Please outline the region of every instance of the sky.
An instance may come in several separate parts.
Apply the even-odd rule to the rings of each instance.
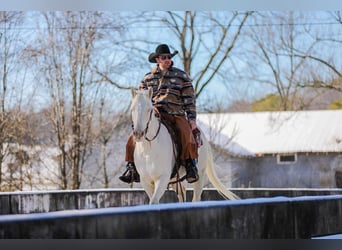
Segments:
[[[289,0],[285,1],[263,0],[230,0],[214,0],[210,1],[206,0],[196,0],[196,5],[193,0],[175,0],[171,1],[153,0],[95,0],[27,0],[10,0],[0,0],[0,4],[1,10],[85,10],[167,10],[248,10],[328,10],[339,9],[341,5],[339,0]]]

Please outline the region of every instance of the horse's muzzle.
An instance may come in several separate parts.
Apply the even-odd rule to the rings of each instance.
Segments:
[[[133,135],[136,141],[140,141],[141,139],[144,135],[144,131],[140,131],[134,130],[133,133]]]

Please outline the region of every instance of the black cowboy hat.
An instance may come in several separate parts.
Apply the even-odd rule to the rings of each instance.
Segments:
[[[178,55],[178,51],[175,51],[171,54],[170,50],[168,46],[169,45],[163,44],[159,44],[161,45],[158,45],[155,51],[156,52],[151,53],[148,58],[149,62],[154,63],[156,63],[156,59],[159,55],[164,54],[170,54],[172,59],[177,53]]]

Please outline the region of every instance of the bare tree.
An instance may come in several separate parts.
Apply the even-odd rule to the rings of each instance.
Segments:
[[[20,53],[23,48],[22,45],[22,41],[20,37],[20,26],[23,20],[23,13],[19,12],[11,12],[1,11],[0,14],[0,71],[1,78],[0,83],[0,161],[0,190],[2,190],[5,184],[4,181],[10,182],[12,181],[11,177],[4,180],[5,170],[4,161],[9,152],[6,144],[18,141],[19,131],[22,131],[22,124],[20,122],[20,100],[14,99],[19,95],[14,91],[18,91],[21,87],[21,79],[26,76],[21,77],[22,71],[20,70],[22,65],[18,60]],[[7,171],[10,171],[8,167],[7,165]]]
[[[87,158],[91,152],[91,148],[93,144],[92,130],[94,113],[95,111],[94,107],[97,98],[98,88],[94,84],[95,80],[91,65],[94,56],[96,57],[95,47],[96,41],[100,40],[102,36],[100,27],[101,19],[101,13],[93,12],[47,12],[42,14],[45,20],[47,39],[38,38],[37,46],[30,48],[32,55],[36,57],[40,70],[45,78],[46,86],[49,92],[51,105],[48,115],[52,122],[56,140],[60,153],[59,163],[61,178],[61,188],[78,189],[81,185],[84,167]]]
[[[127,111],[119,114],[114,110],[109,108],[110,104],[103,99],[101,101],[97,118],[98,124],[96,136],[98,142],[101,148],[101,151],[99,160],[100,161],[96,163],[100,166],[99,171],[103,172],[102,173],[103,179],[103,187],[108,188],[110,184],[110,176],[114,175],[110,173],[107,164],[109,157],[113,152],[111,152],[110,145],[115,134],[118,139],[118,135],[121,129],[122,131],[121,124],[127,124],[127,120],[128,116],[126,115]],[[115,157],[121,157],[120,155]],[[123,130],[126,131],[126,129]]]
[[[308,75],[310,66],[307,59],[296,56],[296,52],[299,48],[307,54],[311,51],[316,42],[309,39],[304,35],[304,25],[295,25],[303,19],[300,13],[290,12],[260,12],[254,16],[255,25],[251,25],[246,35],[251,38],[253,46],[249,46],[247,57],[253,57],[253,60],[247,60],[249,67],[250,81],[258,82],[271,86],[270,93],[276,93],[280,100],[278,110],[284,110],[301,109],[305,108],[305,104],[301,100],[302,95],[300,85],[305,79],[304,75]]]
[[[322,98],[327,96],[327,91],[322,88],[339,90],[338,80],[341,75],[338,64],[338,41],[334,35],[334,31],[338,33],[339,29],[334,29],[339,21],[337,17],[335,21],[320,11],[319,15],[315,12],[269,12],[256,12],[248,24],[248,29],[245,29],[246,41],[246,52],[244,56],[247,65],[245,73],[249,76],[244,79],[254,85],[254,89],[268,89],[268,92],[264,91],[264,95],[274,96],[279,101],[277,110],[290,110],[311,109],[317,105],[321,107],[319,103]]]
[[[312,71],[311,76],[300,86],[306,88],[327,89],[342,92],[342,84],[341,86],[342,76],[341,63],[339,59],[339,54],[338,52],[342,44],[342,40],[340,37],[340,31],[342,27],[342,15],[341,11],[336,11],[334,12],[329,12],[327,19],[326,24],[335,27],[335,29],[331,28],[326,33],[325,30],[320,32],[312,29],[307,29],[306,32],[311,39],[315,40],[315,45],[309,53],[300,49],[296,49],[294,55],[297,57],[311,61],[312,65],[317,65]],[[321,70],[317,72],[317,68],[321,68]]]
[[[196,96],[199,97],[203,91],[212,81],[215,76],[219,71],[230,55],[241,33],[243,27],[247,19],[251,14],[251,12],[238,13],[240,12],[223,13],[207,12],[197,13],[199,12],[186,11],[181,13],[168,11],[166,16],[161,19],[174,34],[177,38],[181,49],[181,57],[184,69],[188,73],[193,77],[193,82],[196,92]],[[196,68],[194,65],[197,59],[202,62],[195,65],[201,65]]]

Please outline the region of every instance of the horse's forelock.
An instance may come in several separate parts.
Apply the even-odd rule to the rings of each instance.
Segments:
[[[151,104],[152,106],[152,103],[149,97],[148,90],[139,90],[136,94],[132,101],[131,108],[131,109],[136,105],[137,105],[138,102],[143,102],[143,101],[148,104]]]

